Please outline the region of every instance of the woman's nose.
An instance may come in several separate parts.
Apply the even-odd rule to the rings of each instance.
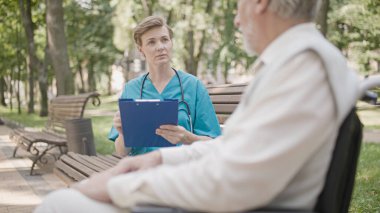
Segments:
[[[164,44],[162,44],[161,42],[157,44],[156,50],[160,51],[164,49]]]

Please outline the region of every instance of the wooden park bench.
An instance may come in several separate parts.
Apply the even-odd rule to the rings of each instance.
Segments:
[[[59,151],[59,155],[65,154],[66,150],[65,121],[72,119],[79,119],[83,118],[85,107],[89,99],[92,99],[92,104],[97,106],[100,105],[99,93],[94,92],[75,95],[64,95],[53,98],[50,102],[48,109],[48,119],[45,128],[41,131],[35,131],[22,128],[17,128],[13,130],[9,136],[11,140],[17,143],[12,156],[15,157],[18,149],[21,147],[33,155],[33,163],[31,167],[30,174],[31,176],[37,162],[45,164],[49,161],[48,160],[45,155],[50,154],[56,159],[58,158],[55,155],[48,152],[56,147]]]
[[[56,166],[54,170],[55,174],[68,184],[88,178],[91,174],[103,171],[115,165],[115,164],[122,158],[116,155],[109,155],[105,156],[101,155],[93,156],[88,156],[69,152],[68,154],[64,155],[56,162]],[[242,93],[247,85],[245,84],[235,84],[231,85],[213,85],[207,87],[209,93],[218,118],[220,124],[223,125],[226,120],[230,116],[237,106],[241,98]]]

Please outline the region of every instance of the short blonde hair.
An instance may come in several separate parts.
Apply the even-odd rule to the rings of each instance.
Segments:
[[[320,0],[271,0],[269,6],[269,10],[270,10],[278,15],[283,18],[301,18],[310,21],[314,20],[317,12],[320,6]]]
[[[165,19],[159,16],[148,16],[139,23],[134,29],[133,34],[135,43],[139,46],[143,45],[142,44],[142,42],[141,38],[143,34],[152,29],[157,27],[161,27],[165,26],[168,30],[170,38],[171,40],[173,36],[173,32],[172,30],[166,23]]]

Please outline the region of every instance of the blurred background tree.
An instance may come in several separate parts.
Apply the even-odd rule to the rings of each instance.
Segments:
[[[380,72],[380,1],[376,0],[341,0],[332,2],[330,15],[328,21],[329,25],[328,38],[341,49],[359,71],[363,74],[372,74]]]
[[[47,0],[43,1],[33,0],[22,0],[14,1],[0,0],[0,60],[0,105],[18,109],[19,114],[25,106],[29,113],[33,113],[35,105],[41,116],[46,116],[48,99],[58,94],[82,93],[96,90],[109,95],[115,93],[114,79],[126,81],[146,71],[143,59],[136,49],[132,35],[133,28],[146,16],[155,14],[163,16],[174,31],[174,45],[173,66],[199,77],[206,83],[226,83],[247,82],[252,76],[249,68],[256,58],[249,57],[242,48],[242,37],[233,24],[237,1],[221,0],[113,0],[109,1],[93,0]],[[322,0],[322,6],[319,12],[317,22],[322,33],[337,46],[349,59],[350,63],[364,75],[380,73],[380,0]],[[56,25],[61,31],[54,31]],[[121,73],[123,80],[116,73]]]

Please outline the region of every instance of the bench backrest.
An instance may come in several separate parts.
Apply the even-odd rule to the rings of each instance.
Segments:
[[[77,95],[64,95],[55,97],[51,100],[48,108],[49,110],[48,120],[46,126],[46,130],[52,132],[60,134],[64,134],[65,130],[64,126],[65,124],[65,120],[74,119],[78,119],[83,118],[84,111],[87,101],[92,98],[92,104],[96,106],[100,105],[99,93],[95,92],[91,92],[89,93],[85,93]]]
[[[236,108],[240,101],[242,94],[245,89],[247,85],[247,84],[232,84],[227,85],[215,85],[207,86],[207,90],[208,90],[210,96],[220,124],[224,124],[224,123],[233,112]]]

